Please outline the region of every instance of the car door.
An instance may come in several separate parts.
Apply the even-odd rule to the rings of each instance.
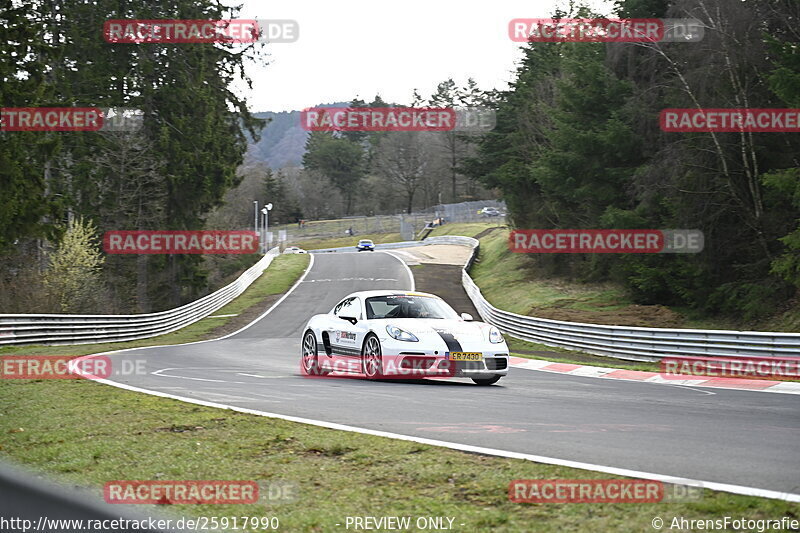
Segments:
[[[360,299],[356,297],[350,297],[339,304],[334,310],[334,314],[337,318],[332,325],[333,329],[329,332],[333,353],[339,355],[349,355],[353,356],[360,355],[361,351],[361,346],[366,333],[363,323],[363,316]],[[356,323],[354,325],[351,319],[354,319]]]

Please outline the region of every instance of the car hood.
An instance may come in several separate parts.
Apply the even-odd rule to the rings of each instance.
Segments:
[[[420,338],[430,336],[440,337],[440,334],[451,334],[459,341],[488,341],[488,330],[491,326],[481,322],[469,322],[457,319],[442,319],[405,318],[379,320],[386,325],[393,325],[397,327],[413,334]]]

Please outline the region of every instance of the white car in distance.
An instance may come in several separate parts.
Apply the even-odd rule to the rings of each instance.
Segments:
[[[285,254],[304,254],[308,253],[307,251],[296,246],[290,246],[292,247],[288,247],[282,252]]]

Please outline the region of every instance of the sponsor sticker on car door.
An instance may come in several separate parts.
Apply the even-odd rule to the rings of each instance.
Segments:
[[[336,331],[335,334],[336,342],[338,343],[355,344],[357,339],[356,333],[345,331]]]

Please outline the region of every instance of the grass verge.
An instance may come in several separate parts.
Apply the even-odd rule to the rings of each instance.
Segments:
[[[700,502],[640,504],[516,504],[507,500],[508,483],[515,479],[604,479],[612,476],[582,470],[465,453],[414,443],[356,434],[193,405],[117,389],[88,381],[18,381],[0,383],[0,456],[46,473],[64,484],[90,487],[99,496],[106,481],[130,479],[174,480],[195,479],[231,479],[296,483],[299,489],[296,502],[279,504],[184,506],[142,506],[139,511],[165,512],[178,516],[278,516],[282,531],[333,531],[348,516],[453,516],[455,531],[647,531],[654,516],[660,516],[668,523],[675,516],[697,519],[731,516],[758,519],[800,516],[800,504],[706,491]]]
[[[612,476],[581,470],[459,452],[426,445],[350,433],[187,404],[113,388],[89,381],[0,380],[0,457],[44,473],[63,484],[89,487],[99,496],[105,481],[125,479],[238,479],[268,482],[283,481],[299,485],[299,499],[293,503],[275,504],[158,507],[158,512],[179,516],[278,516],[283,531],[331,531],[348,516],[442,516],[454,518],[454,530],[539,531],[585,530],[590,531],[624,531],[648,529],[654,515],[670,521],[673,516],[701,519],[734,515],[755,519],[800,515],[798,504],[705,491],[701,502],[649,504],[514,504],[507,499],[507,487],[512,479],[604,479]],[[271,295],[286,291],[307,265],[308,255],[281,256],[244,295],[214,315],[241,313]],[[44,347],[36,353],[83,354],[118,348],[199,340],[225,318],[207,318],[204,325],[145,341],[66,347]],[[155,512],[151,505],[139,510]]]
[[[362,239],[371,239],[375,244],[382,243],[397,242],[402,240],[399,233],[377,233],[373,234],[357,234],[352,236],[318,239],[310,239],[298,241],[297,246],[307,250],[351,246],[355,249],[356,244]]]
[[[431,232],[430,236],[459,235],[470,237],[475,237],[490,228],[504,228],[506,224],[498,221],[488,221],[486,222],[462,223],[456,223],[446,224],[436,228]]]
[[[507,244],[509,230],[504,228],[482,236],[480,254],[470,273],[487,300],[499,308],[520,314],[545,318],[577,322],[648,327],[676,328],[719,329],[796,332],[800,326],[800,306],[797,301],[773,316],[763,318],[756,322],[744,323],[739,318],[720,316],[699,316],[697,312],[682,308],[653,305],[640,305],[633,302],[623,287],[610,283],[585,283],[563,278],[536,278],[526,266],[529,261],[527,255],[509,252]]]

